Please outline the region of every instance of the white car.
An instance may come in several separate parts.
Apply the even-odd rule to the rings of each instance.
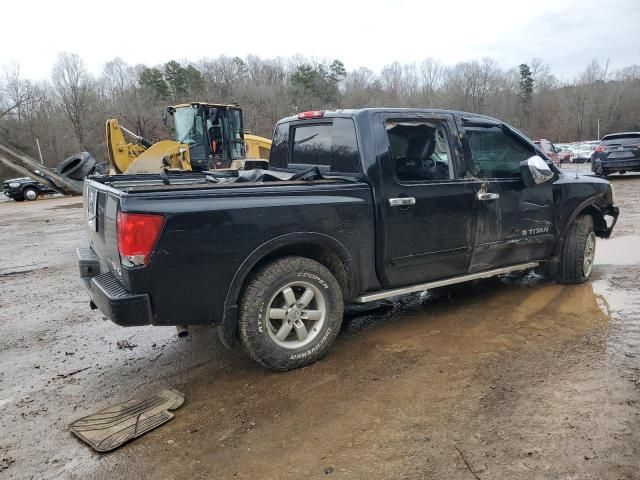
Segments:
[[[596,146],[589,143],[580,142],[571,144],[568,148],[573,154],[573,161],[579,163],[590,162]]]

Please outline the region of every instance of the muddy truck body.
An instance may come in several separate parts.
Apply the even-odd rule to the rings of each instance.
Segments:
[[[610,183],[597,177],[562,173],[527,137],[499,120],[468,113],[417,109],[365,109],[307,112],[280,120],[274,130],[269,170],[229,173],[191,172],[142,175],[95,176],[85,181],[84,202],[90,246],[78,249],[80,275],[91,297],[91,305],[119,325],[176,325],[184,332],[188,325],[215,325],[225,346],[241,343],[252,358],[275,371],[299,367],[322,357],[339,332],[345,303],[365,303],[413,292],[533,268],[566,283],[586,282],[591,273],[596,237],[608,238],[618,216]]]

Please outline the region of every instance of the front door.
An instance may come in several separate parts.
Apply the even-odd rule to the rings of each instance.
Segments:
[[[378,159],[382,175],[382,197],[378,206],[382,211],[383,237],[379,251],[382,267],[379,271],[386,286],[396,287],[464,274],[467,270],[473,243],[474,225],[473,205],[474,201],[473,184],[465,180],[455,179],[455,173],[459,160],[452,139],[457,130],[452,118],[448,115],[422,117],[408,114],[382,114],[375,123],[378,149]]]
[[[474,248],[469,271],[475,272],[547,258],[553,246],[556,235],[552,212],[553,198],[552,183],[548,182],[532,187],[525,187],[519,168],[520,162],[536,154],[534,147],[509,129],[499,126],[467,127],[463,131],[466,145],[467,162],[475,179],[476,209],[477,218]]]

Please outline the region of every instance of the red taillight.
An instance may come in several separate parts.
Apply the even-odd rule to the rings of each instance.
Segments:
[[[597,146],[594,151],[597,153],[603,152],[605,149],[605,147],[601,146]]]
[[[145,265],[148,261],[165,221],[163,215],[147,214],[137,214],[118,212],[117,217],[117,230],[118,248],[121,258],[121,262],[127,266],[136,266]]]
[[[322,118],[325,112],[324,110],[320,111],[316,110],[318,111],[310,111],[302,112],[298,114],[298,119],[313,119]]]

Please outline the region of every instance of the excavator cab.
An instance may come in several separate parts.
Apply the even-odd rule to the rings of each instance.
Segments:
[[[244,160],[246,153],[242,115],[242,110],[236,105],[194,102],[189,104],[184,104],[168,107],[167,111],[173,118],[175,140],[180,144],[188,144],[191,168],[195,170],[203,170],[227,168],[236,160]]]
[[[215,104],[199,102],[169,106],[166,110],[173,119],[174,140],[160,140],[153,143],[120,125],[116,119],[108,119],[106,123],[106,141],[110,170],[114,174],[158,173],[164,169],[187,170],[201,170],[220,169],[239,170],[257,168],[268,168],[268,160],[272,140],[244,132],[242,110],[236,104]],[[135,141],[129,143],[125,137],[125,133]]]

